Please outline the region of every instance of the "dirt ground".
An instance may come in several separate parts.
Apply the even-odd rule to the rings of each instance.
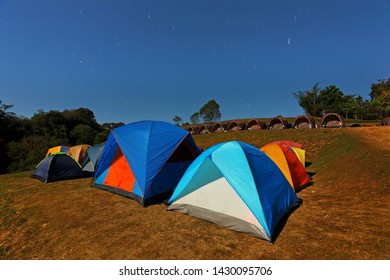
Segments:
[[[347,128],[351,134],[359,135],[363,141],[365,141],[367,144],[374,145],[379,149],[386,151],[390,151],[390,127],[383,126],[379,126],[377,127],[363,127],[351,128]]]

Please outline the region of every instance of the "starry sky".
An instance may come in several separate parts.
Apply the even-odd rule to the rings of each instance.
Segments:
[[[64,1],[56,0],[0,0],[0,102],[15,105],[10,111],[29,118],[41,109],[45,111],[84,108],[92,109],[98,122],[130,122],[149,119],[171,122],[176,114],[186,121],[208,101],[214,98],[219,104],[223,120],[278,116],[294,117],[304,113],[292,93],[310,89],[318,82],[321,89],[333,83],[345,93],[359,95],[368,100],[371,84],[390,77],[390,0],[327,0],[301,0],[118,0],[114,1],[92,0]]]

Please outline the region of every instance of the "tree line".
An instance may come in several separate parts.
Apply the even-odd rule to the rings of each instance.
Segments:
[[[98,124],[93,112],[87,108],[59,111],[53,110],[46,112],[40,109],[30,118],[21,117],[10,111],[14,105],[3,104],[0,99],[0,173],[33,169],[46,153],[48,148],[59,145],[72,146],[80,144],[87,144],[92,145],[105,142],[111,129],[123,125],[123,122]],[[390,116],[390,77],[386,80],[381,80],[371,85],[370,100],[363,100],[362,96],[346,95],[335,85],[330,85],[321,90],[317,82],[310,90],[300,91],[293,93],[306,114],[315,117],[320,117],[327,113],[337,113],[347,118],[352,118],[364,120],[380,119]],[[210,100],[197,111],[191,115],[189,119],[192,124],[197,124],[202,120],[205,124],[219,121],[221,117],[220,106],[215,100]],[[172,121],[178,125],[189,124],[183,122],[181,117],[175,116]]]
[[[210,100],[203,105],[200,109],[200,110],[192,114],[189,119],[190,119],[191,124],[199,124],[202,119],[203,123],[212,123],[216,121],[219,121],[222,115],[219,109],[220,105],[213,99],[214,100]],[[172,119],[175,124],[179,126],[182,125],[189,125],[189,123],[183,123],[183,119],[179,116],[176,115],[173,119]]]
[[[328,113],[337,113],[343,117],[364,120],[370,120],[381,119],[390,116],[390,76],[387,80],[383,79],[371,85],[370,100],[365,100],[359,95],[345,95],[339,88],[334,85],[330,85],[321,90],[318,83],[317,83],[309,90],[295,92],[293,94],[297,99],[300,105],[304,110],[306,114],[315,117],[320,117]]]
[[[42,159],[48,148],[59,145],[70,146],[81,144],[87,144],[92,145],[104,142],[107,138],[110,130],[125,123],[110,123],[98,124],[92,111],[86,108],[80,108],[72,110],[57,111],[53,110],[46,112],[42,110],[38,110],[31,118],[20,117],[9,110],[14,106],[5,104],[0,100],[0,173],[33,169]]]

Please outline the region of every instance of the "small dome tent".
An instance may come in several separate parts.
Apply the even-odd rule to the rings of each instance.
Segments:
[[[200,126],[199,130],[199,134],[205,134],[211,132],[212,127],[210,125],[204,124]]]
[[[323,128],[335,128],[344,127],[345,125],[343,117],[336,113],[329,113],[322,117],[320,124],[320,127]]]
[[[82,144],[80,145],[78,145],[70,147],[69,148],[67,153],[74,158],[77,162],[81,164],[82,163],[87,150],[90,146],[91,145]]]
[[[289,148],[296,154],[303,166],[305,166],[305,150],[301,149],[303,148],[303,144],[287,140],[278,140],[280,141],[276,141],[266,144],[269,145],[273,145],[273,144],[286,146],[287,147]]]
[[[183,176],[168,202],[168,210],[172,210],[206,220],[227,228],[273,242],[276,238],[276,234],[280,229],[281,222],[295,208],[301,204],[301,200],[297,196],[282,173],[273,161],[256,147],[242,142],[232,141],[215,145],[206,150],[192,163]]]
[[[93,174],[96,169],[98,161],[102,152],[104,148],[105,143],[102,143],[95,145],[88,148],[84,157],[81,165],[83,171],[89,173],[89,174]]]
[[[311,183],[310,178],[306,171],[305,167],[302,163],[300,157],[295,153],[293,149],[284,145],[270,144],[260,147],[260,150],[270,157],[283,173],[293,189],[296,191],[306,186]]]
[[[55,153],[48,156],[38,164],[36,168],[31,177],[39,180],[46,183],[63,180],[80,178],[85,176],[79,163],[72,157],[65,153],[59,152],[60,153]]]
[[[300,143],[287,140],[278,140],[280,141],[275,141],[267,144],[271,144],[284,145],[288,147],[295,147],[301,149],[303,148],[303,144]]]
[[[227,131],[231,132],[245,130],[246,125],[244,125],[246,124],[238,121],[233,121],[229,123],[227,127]]]
[[[69,148],[66,146],[57,146],[49,148],[46,154],[46,157],[50,155],[51,154],[57,153],[60,152],[67,153]]]
[[[308,116],[306,116],[302,115],[304,116],[299,116],[295,119],[293,124],[293,128],[302,129],[308,129],[315,128],[316,126],[314,117]]]
[[[261,120],[252,119],[254,120],[249,120],[246,126],[246,130],[261,130],[266,128],[266,124]]]
[[[268,129],[287,129],[288,127],[288,121],[282,117],[280,116],[272,118],[271,118],[268,125]]]
[[[211,132],[222,132],[226,131],[227,125],[223,123],[217,122],[219,123],[214,124],[214,125],[211,130]]]
[[[189,132],[172,124],[160,121],[142,121],[131,123],[111,130],[100,158],[99,163],[94,175],[93,186],[105,190],[127,197],[132,198],[144,206],[160,202],[169,197],[187,168],[200,153],[200,151]]]

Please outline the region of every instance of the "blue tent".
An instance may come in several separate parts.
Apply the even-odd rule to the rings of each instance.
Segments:
[[[291,210],[300,205],[301,201],[297,196],[283,174],[274,162],[265,154],[256,147],[241,142],[233,141],[216,145],[203,152],[189,167],[176,188],[168,203],[168,210],[173,210],[207,220],[230,229],[246,233],[273,242],[277,233],[277,226],[287,215]]]
[[[36,168],[31,177],[38,179],[45,183],[63,180],[70,179],[80,178],[86,176],[82,171],[81,167],[77,161],[66,153],[58,152],[60,153],[55,153],[48,156],[38,164]]]
[[[95,145],[88,148],[82,162],[81,167],[82,165],[82,170],[87,173],[93,174],[97,166],[98,161],[102,152],[104,148],[105,143],[102,143]]]
[[[143,205],[146,205],[157,202],[169,197],[187,168],[191,163],[200,153],[189,132],[174,125],[165,122],[157,121],[141,121],[122,126],[114,129],[109,134],[96,171],[94,177],[93,186],[135,199]]]

